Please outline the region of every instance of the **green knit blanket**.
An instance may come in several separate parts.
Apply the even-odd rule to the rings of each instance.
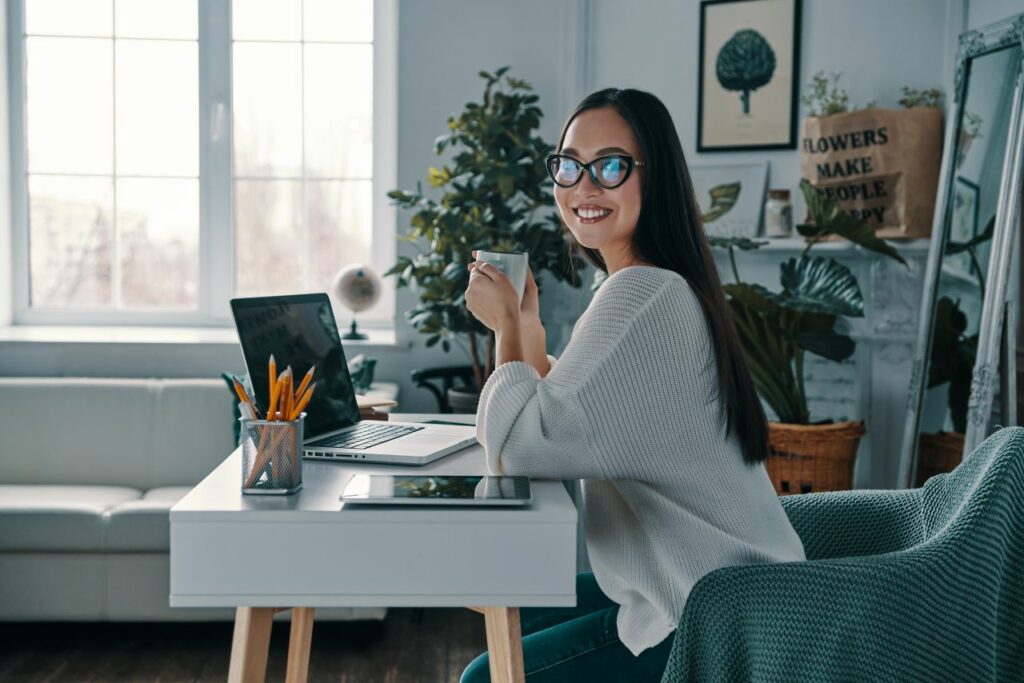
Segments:
[[[663,683],[693,681],[1024,681],[1024,428],[1011,427],[993,434],[950,473],[933,477],[919,490],[867,490],[787,496],[782,502],[806,549],[807,562],[727,567],[708,574],[693,588],[681,617]]]

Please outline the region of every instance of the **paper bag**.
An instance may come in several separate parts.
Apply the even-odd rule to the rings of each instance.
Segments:
[[[942,151],[942,112],[936,107],[916,107],[909,109],[886,109],[876,108],[824,117],[810,117],[803,120],[801,127],[801,176],[806,178],[821,192],[836,201],[839,208],[865,221],[881,238],[916,238],[930,236]]]

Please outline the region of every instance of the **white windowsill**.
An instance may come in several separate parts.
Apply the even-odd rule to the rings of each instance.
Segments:
[[[104,326],[60,326],[14,325],[0,328],[0,343],[42,343],[129,344],[238,345],[238,339],[234,328],[194,327],[166,327],[140,326],[126,327]],[[395,329],[368,329],[362,330],[370,337],[366,340],[343,340],[344,346],[364,349],[381,348],[403,348],[409,345],[397,343]]]

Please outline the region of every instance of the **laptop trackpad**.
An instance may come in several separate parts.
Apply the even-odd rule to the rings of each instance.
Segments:
[[[383,443],[366,451],[372,453],[429,454],[448,447],[459,441],[458,437],[450,435],[425,434],[421,432],[399,440]]]

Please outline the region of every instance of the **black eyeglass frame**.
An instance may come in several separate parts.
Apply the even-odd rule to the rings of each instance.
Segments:
[[[575,181],[567,185],[558,181],[552,171],[551,162],[555,159],[568,159],[578,164],[585,169],[593,182],[598,186],[604,189],[615,189],[622,186],[630,177],[634,168],[645,166],[645,162],[637,161],[631,156],[623,154],[611,154],[601,156],[586,163],[570,155],[554,153],[545,156],[545,168],[548,175],[557,186],[564,188],[571,188],[578,184],[585,175],[581,172]],[[606,185],[598,178],[596,163],[609,158],[618,158],[626,161],[626,171],[621,181],[614,185]]]

